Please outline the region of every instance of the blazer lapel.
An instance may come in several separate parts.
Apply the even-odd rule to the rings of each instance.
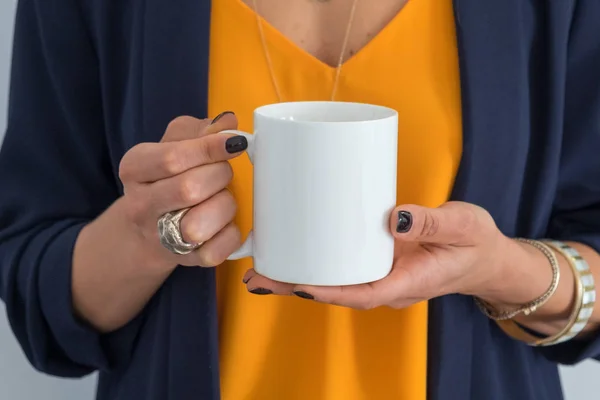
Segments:
[[[452,197],[456,200],[466,201],[482,206],[493,215],[502,230],[512,231],[514,218],[509,214],[519,206],[520,181],[513,178],[526,168],[520,160],[526,160],[527,145],[529,128],[528,77],[528,52],[524,46],[530,39],[523,27],[533,25],[524,23],[527,18],[533,18],[533,12],[520,0],[489,1],[473,0],[454,0],[454,6],[460,64],[463,118],[463,154]],[[438,400],[471,399],[472,376],[473,358],[478,356],[472,352],[474,338],[473,332],[476,325],[493,323],[479,313],[469,296],[452,295],[430,301],[428,398]],[[488,326],[478,330],[483,332],[490,330]]]
[[[210,0],[184,0],[178,1],[146,0],[144,14],[142,69],[143,73],[141,95],[143,140],[160,140],[169,122],[177,116],[186,115],[202,118],[207,117],[208,67],[210,21]],[[169,322],[171,327],[164,346],[168,348],[169,359],[165,360],[168,399],[179,400],[206,399],[215,400],[220,397],[218,358],[218,346],[215,277],[214,270],[205,268],[185,268],[179,267],[161,289],[161,309],[165,310],[164,320]]]

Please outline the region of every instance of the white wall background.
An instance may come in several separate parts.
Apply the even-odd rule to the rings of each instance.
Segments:
[[[0,302],[0,399],[7,400],[92,400],[94,397],[95,379],[91,377],[80,380],[64,380],[48,377],[38,373],[29,366],[10,330],[3,307]],[[6,119],[11,40],[13,27],[12,22],[17,0],[1,0],[0,5],[0,142],[4,134]],[[586,362],[574,368],[562,368],[562,373],[567,400],[600,399],[600,387],[595,379],[600,380],[600,363]]]

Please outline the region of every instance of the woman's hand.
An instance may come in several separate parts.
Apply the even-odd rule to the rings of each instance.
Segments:
[[[249,292],[260,294],[292,294],[315,301],[360,309],[370,309],[384,305],[396,308],[402,308],[418,302],[447,294],[456,293],[475,295],[494,301],[505,282],[507,267],[526,253],[521,244],[504,236],[497,228],[492,218],[484,209],[468,203],[450,202],[436,209],[412,205],[399,206],[391,215],[390,228],[396,240],[395,259],[391,273],[382,280],[366,284],[335,287],[323,287],[287,284],[273,281],[257,274],[254,270],[249,270],[244,277]],[[551,278],[551,270],[548,266],[548,277]]]
[[[179,117],[170,123],[160,143],[143,143],[132,148],[122,159],[119,172],[124,186],[124,195],[113,203],[109,208],[82,229],[77,239],[73,255],[72,282],[73,309],[78,316],[102,332],[111,332],[125,325],[137,315],[178,265],[217,265],[239,246],[240,235],[232,220],[236,210],[236,203],[226,188],[233,175],[227,160],[240,155],[248,144],[242,137],[214,133],[227,129],[236,129],[237,121],[233,113],[225,113],[213,120],[200,120],[190,117]],[[188,255],[180,256],[171,253],[159,243],[157,221],[165,213],[188,207],[191,209],[180,222],[184,240],[191,242],[206,241],[200,248]]]
[[[240,233],[232,221],[236,212],[236,203],[232,195],[226,188],[233,176],[232,169],[227,161],[241,154],[247,148],[247,141],[243,136],[221,135],[214,134],[225,129],[236,129],[237,121],[233,113],[224,113],[212,120],[200,120],[190,117],[179,117],[170,123],[160,143],[142,143],[132,148],[122,159],[119,174],[124,186],[123,203],[127,220],[144,242],[148,261],[171,269],[178,264],[192,266],[215,266],[240,246]],[[192,207],[181,221],[181,230],[184,240],[189,243],[204,243],[199,249],[186,256],[176,256],[161,246],[158,238],[157,221],[164,213]]]

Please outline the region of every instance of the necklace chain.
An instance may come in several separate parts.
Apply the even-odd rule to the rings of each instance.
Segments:
[[[257,26],[263,51],[268,68],[273,87],[279,102],[282,102],[282,97],[279,85],[275,76],[272,60],[266,41],[262,22],[257,5],[257,0],[252,0],[257,23]],[[358,0],[353,0],[352,6],[341,50],[336,68],[330,100],[333,101],[335,97],[343,64],[344,55],[345,55],[353,21]]]

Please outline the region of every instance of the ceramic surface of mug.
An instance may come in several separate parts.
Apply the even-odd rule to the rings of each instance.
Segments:
[[[222,133],[243,134],[249,141],[248,153],[254,165],[254,194],[253,231],[244,244],[230,259],[253,256],[256,272],[274,280],[298,284],[325,285],[351,285],[379,280],[390,272],[393,260],[394,244],[389,228],[389,214],[396,204],[396,184],[398,121],[397,112],[386,107],[356,103],[330,102],[295,102],[263,106],[254,111],[254,134],[230,130]]]

